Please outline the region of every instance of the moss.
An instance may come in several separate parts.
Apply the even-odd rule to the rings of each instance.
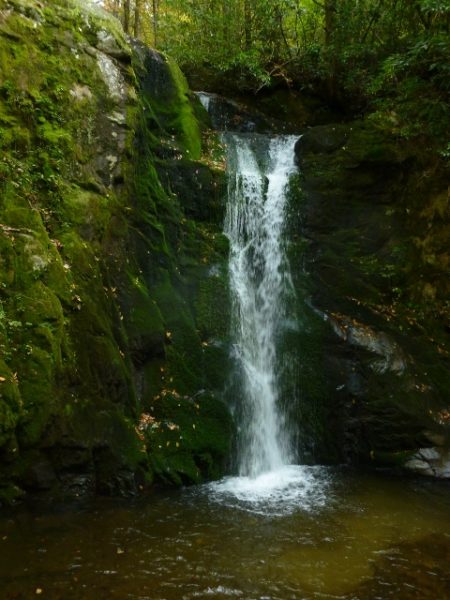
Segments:
[[[17,380],[13,373],[3,360],[0,360],[0,448],[4,446],[14,435],[18,423],[23,414],[23,406],[18,384]]]
[[[163,315],[167,332],[170,336],[166,345],[167,369],[166,377],[172,385],[182,393],[194,393],[203,386],[201,342],[197,332],[190,307],[180,296],[176,289],[167,281],[154,289],[154,296]]]
[[[19,500],[22,499],[25,493],[22,489],[17,486],[13,484],[6,485],[4,486],[0,484],[0,507],[5,506],[7,507],[12,506]]]
[[[137,364],[141,364],[148,356],[157,356],[163,354],[165,335],[163,318],[160,310],[155,300],[150,297],[149,291],[141,278],[130,274],[128,280],[126,300],[121,302],[123,307],[126,301],[127,322],[127,331],[130,348],[134,356],[134,360]]]
[[[60,0],[44,5],[36,0],[10,0],[11,8],[0,25],[0,123],[2,159],[0,166],[0,346],[2,358],[0,370],[0,451],[13,462],[1,484],[6,490],[13,475],[19,482],[35,459],[37,447],[45,447],[46,459],[65,482],[74,469],[95,478],[99,493],[132,492],[135,474],[148,483],[154,474],[134,426],[137,417],[164,388],[192,396],[205,387],[219,387],[220,355],[214,346],[202,347],[202,341],[224,334],[207,305],[208,297],[220,298],[220,288],[202,285],[209,265],[223,260],[224,244],[216,235],[220,199],[215,189],[221,175],[212,173],[205,163],[186,160],[186,171],[200,171],[190,206],[203,225],[186,218],[187,208],[161,174],[168,155],[200,158],[201,138],[184,77],[174,64],[163,59],[157,61],[164,73],[163,90],[143,86],[138,99],[135,71],[130,64],[131,51],[118,22],[93,6],[70,0]],[[161,474],[170,462],[177,482],[218,475],[224,457],[227,426],[222,434],[214,429],[227,419],[219,401],[213,400],[198,439],[193,434],[183,451],[155,453],[152,459]],[[127,97],[123,102],[111,96],[91,47],[106,51],[120,71]],[[214,359],[215,367],[208,374],[204,357]],[[192,177],[184,187],[181,196],[194,185]],[[20,460],[7,449],[14,445]],[[69,456],[82,456],[76,465]]]
[[[54,383],[55,367],[53,355],[35,346],[27,359],[18,362],[21,376],[19,383],[21,394],[24,399],[24,416],[21,421],[18,436],[19,442],[25,446],[34,445],[41,439],[51,415],[56,411],[58,406],[59,394],[56,390]]]
[[[140,426],[144,434],[151,463],[156,474],[161,478],[179,485],[183,483],[197,483],[205,479],[217,478],[222,475],[226,459],[228,455],[231,435],[231,421],[229,412],[225,406],[214,397],[200,394],[193,398],[170,392],[166,392],[155,399],[152,419],[142,418]]]
[[[177,104],[175,108],[176,116],[172,126],[180,130],[183,146],[193,160],[199,159],[201,154],[201,139],[199,126],[194,114],[191,102],[188,97],[190,93],[186,79],[176,63],[172,60],[168,59],[167,61],[170,71],[171,76],[176,88],[176,98]]]
[[[101,240],[108,228],[109,223],[117,207],[117,200],[112,194],[108,195],[103,195],[74,186],[65,189],[63,195],[63,204],[60,211],[66,226],[76,226],[82,237],[90,241],[94,239]]]
[[[147,124],[150,130],[160,137],[163,132],[176,138],[176,143],[181,150],[192,159],[199,159],[201,154],[201,136],[200,129],[188,96],[189,92],[186,80],[177,65],[169,59],[160,55],[156,58],[143,47],[138,46],[134,61],[136,72],[141,75],[141,85],[146,98],[149,110]],[[149,62],[153,58],[151,69]]]
[[[196,305],[196,317],[201,335],[204,340],[209,337],[216,338],[226,338],[229,328],[230,314],[227,310],[229,307],[229,291],[227,274],[224,272],[224,268],[216,267],[213,274],[208,277],[203,278],[200,282]]]

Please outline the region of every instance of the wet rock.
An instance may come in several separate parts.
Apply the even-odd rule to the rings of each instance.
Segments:
[[[71,96],[73,97],[76,102],[90,101],[94,98],[91,90],[88,86],[84,85],[75,84],[70,91]]]
[[[308,129],[303,134],[298,141],[295,147],[296,158],[301,161],[303,155],[307,153],[323,153],[327,154],[336,151],[344,146],[350,134],[350,126],[336,124],[330,125],[320,126]]]
[[[92,459],[92,453],[89,447],[77,445],[70,446],[70,445],[60,446],[57,459],[60,470],[68,470],[77,469],[91,463]]]
[[[117,102],[124,102],[126,99],[126,86],[124,78],[120,69],[116,64],[113,59],[101,52],[97,52],[97,63],[104,82],[108,89],[111,99]]]
[[[135,493],[137,476],[146,486],[158,475],[150,460],[150,451],[136,427],[141,415],[155,409],[157,397],[170,388],[180,399],[201,389],[220,387],[228,354],[213,338],[222,337],[226,317],[223,275],[207,276],[213,266],[225,263],[226,245],[220,235],[220,173],[211,173],[202,153],[201,131],[184,76],[172,61],[138,43],[130,65],[131,50],[118,21],[91,2],[75,0],[74,10],[68,11],[66,0],[46,2],[42,24],[30,23],[34,35],[24,36],[16,12],[40,4],[34,0],[15,0],[1,16],[0,49],[4,58],[2,75],[11,85],[0,100],[2,119],[2,200],[0,208],[0,302],[0,497],[13,494],[16,483],[46,495],[62,492],[70,495]],[[223,434],[226,410],[217,399],[218,408],[205,423],[201,448],[193,444],[182,453],[185,465],[197,464],[189,481],[221,475],[230,431]],[[158,458],[177,462],[176,444],[162,447]],[[171,186],[167,174],[172,168],[177,174],[176,191]],[[223,443],[219,453],[214,435],[208,433],[215,428]],[[54,60],[48,61],[48,47],[53,48]],[[27,102],[15,102],[18,91]],[[207,141],[220,146],[210,132]],[[35,70],[40,77],[22,78]],[[175,161],[185,163],[178,172]],[[40,119],[27,118],[34,111]],[[172,422],[172,414],[160,417]],[[39,156],[31,150],[39,145]]]
[[[409,460],[405,463],[405,467],[410,470],[418,473],[445,479],[450,478],[450,450],[444,448],[434,447],[427,448],[422,448]]]
[[[56,481],[56,475],[52,464],[46,459],[42,458],[37,460],[34,464],[30,465],[23,477],[23,485],[25,488],[39,491],[48,490],[52,488]]]
[[[201,221],[223,221],[225,206],[223,201],[226,191],[226,180],[224,171],[214,171],[205,164],[183,160],[167,160],[157,168],[162,181],[166,183],[178,197],[186,214],[191,218]],[[202,203],[197,200],[203,198]]]
[[[136,494],[136,488],[135,471],[129,468],[122,459],[117,450],[110,446],[102,446],[94,449],[95,481],[96,491],[98,494],[110,496],[129,496]]]
[[[120,126],[125,126],[126,124],[126,115],[123,113],[118,111],[114,111],[114,112],[109,114],[107,118],[113,123]]]
[[[207,110],[210,117],[213,128],[222,131],[232,131],[246,133],[256,132],[259,133],[265,133],[272,132],[277,129],[277,124],[269,119],[263,114],[256,109],[249,110],[248,107],[236,101],[228,99],[216,94],[207,94],[202,92],[198,92],[199,99]],[[279,128],[282,125],[278,124]]]
[[[95,477],[93,473],[87,473],[67,472],[60,475],[60,479],[62,491],[67,495],[71,497],[81,497],[92,496],[95,492]]]
[[[406,359],[402,350],[396,342],[384,332],[378,332],[367,325],[349,317],[344,315],[334,314],[325,314],[324,318],[329,321],[336,335],[349,344],[362,348],[370,352],[382,356],[381,360],[373,361],[372,368],[376,371],[382,373],[389,371],[399,374],[405,373],[406,365]]]
[[[306,339],[298,346],[315,348],[303,360],[315,360],[312,372],[325,374],[319,381],[320,393],[304,384],[304,406],[319,404],[324,429],[317,427],[311,437],[321,440],[311,452],[328,457],[334,455],[350,462],[401,466],[410,461],[408,468],[436,476],[446,473],[446,458],[419,455],[419,448],[448,447],[450,440],[448,425],[448,334],[445,329],[445,298],[448,288],[435,261],[432,271],[425,261],[419,260],[416,249],[425,234],[423,215],[445,211],[445,204],[436,190],[444,183],[439,176],[433,189],[421,184],[417,171],[420,149],[399,143],[384,132],[366,123],[356,123],[312,128],[297,143],[296,152],[300,170],[297,186],[293,185],[293,206],[291,226],[293,244],[291,264],[298,265],[299,276],[292,266],[298,289],[307,294],[307,307],[322,321],[320,326],[302,305]],[[434,220],[430,227],[439,232],[437,245],[442,249],[446,231],[442,221]],[[304,429],[313,428],[314,418],[303,419]],[[328,438],[322,430],[333,432]]]
[[[97,31],[97,41],[96,45],[97,49],[106,54],[117,59],[124,61],[131,60],[131,53],[129,49],[125,46],[119,44],[117,38],[110,31],[102,30]]]

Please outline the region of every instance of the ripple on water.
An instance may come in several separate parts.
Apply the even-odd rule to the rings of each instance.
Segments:
[[[197,591],[188,597],[195,598],[209,596],[215,597],[219,596],[230,597],[242,597],[243,593],[241,590],[227,587],[221,585],[214,587],[209,587],[204,591]]]

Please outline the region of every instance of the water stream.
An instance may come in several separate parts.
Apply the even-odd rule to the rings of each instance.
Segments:
[[[50,510],[24,509],[0,517],[0,599],[5,600],[28,600],[38,597],[54,600],[223,600],[233,598],[247,600],[448,600],[450,596],[449,566],[450,562],[450,498],[447,485],[441,482],[401,478],[328,469],[320,474],[328,479],[326,503],[299,504],[296,511],[277,515],[254,511],[234,497],[234,503],[217,502],[208,486],[157,493],[137,501],[97,500],[89,504]]]
[[[256,477],[264,473],[277,470],[293,461],[289,432],[279,402],[280,376],[283,366],[283,357],[279,355],[277,342],[286,317],[287,296],[293,292],[283,236],[285,227],[286,193],[290,175],[294,170],[294,147],[296,140],[295,136],[270,138],[262,135],[255,142],[254,137],[232,134],[227,136],[229,181],[225,231],[230,241],[230,257],[229,266],[233,308],[232,332],[235,344],[235,354],[242,380],[242,402],[244,406],[240,420],[240,436],[238,452],[239,475]]]
[[[294,428],[287,415],[288,407],[296,399],[284,393],[283,384],[289,364],[293,360],[292,349],[283,348],[281,343],[286,325],[294,317],[289,314],[294,293],[286,251],[286,235],[287,195],[290,177],[295,170],[294,149],[298,137],[234,133],[228,133],[222,137],[227,149],[227,161],[229,177],[225,232],[230,242],[229,276],[232,299],[232,317],[231,330],[234,347],[235,368],[234,373],[235,413],[238,430],[236,457],[238,476],[228,478],[211,486],[211,492],[218,501],[232,502],[233,496],[251,509],[268,513],[286,512],[315,502],[318,506],[323,502],[327,479],[320,476],[320,469],[306,468],[295,464],[296,456],[293,440]]]

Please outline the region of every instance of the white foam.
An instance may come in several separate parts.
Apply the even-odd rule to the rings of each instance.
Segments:
[[[329,480],[325,469],[318,467],[312,467],[296,465],[288,465],[275,470],[266,472],[254,477],[228,477],[206,486],[211,498],[215,501],[230,506],[255,513],[271,515],[284,515],[299,511],[319,509],[325,505]]]

